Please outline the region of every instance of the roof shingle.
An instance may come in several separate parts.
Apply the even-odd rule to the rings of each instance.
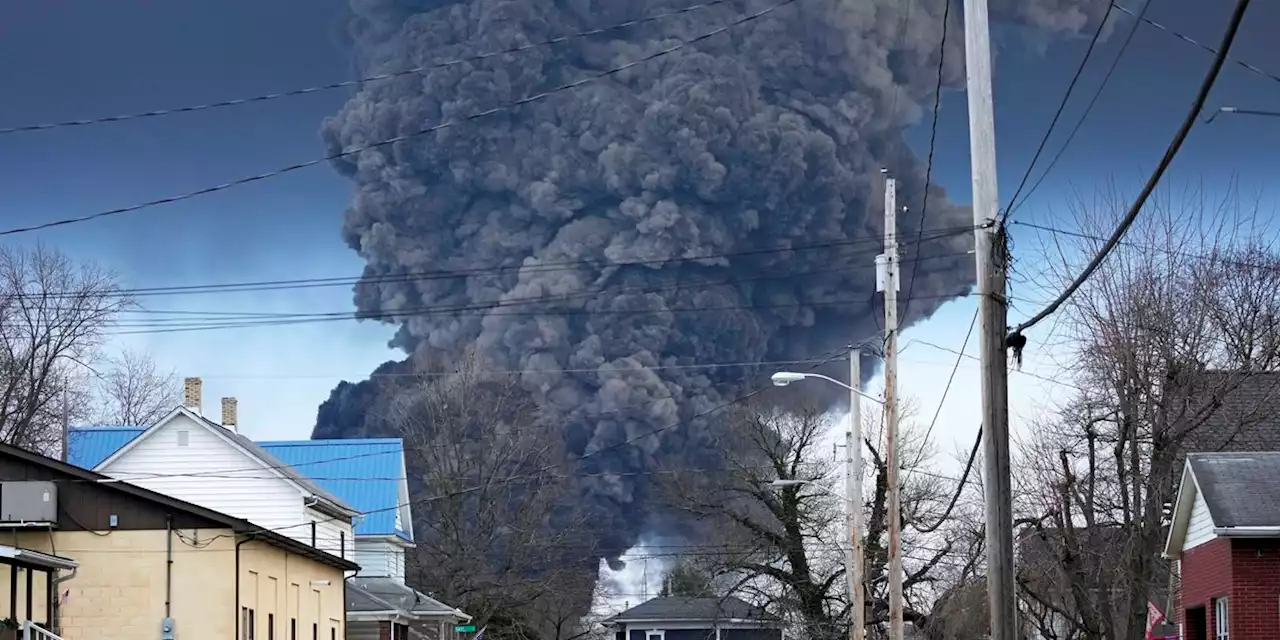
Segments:
[[[1189,455],[1188,460],[1198,488],[1208,507],[1216,527],[1239,527],[1280,526],[1280,452],[1234,452],[1230,453],[1201,453]]]

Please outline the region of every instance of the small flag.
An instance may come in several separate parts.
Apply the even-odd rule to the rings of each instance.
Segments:
[[[1146,640],[1157,640],[1154,631],[1155,627],[1164,622],[1165,616],[1153,602],[1149,601],[1148,606],[1148,617],[1146,629]]]
[[[475,637],[474,640],[483,640],[485,631],[487,627],[486,625],[486,627],[482,627]]]

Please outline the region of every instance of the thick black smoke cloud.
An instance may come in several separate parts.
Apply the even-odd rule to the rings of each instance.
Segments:
[[[671,367],[697,364],[809,359],[879,333],[872,264],[882,226],[881,168],[888,167],[899,180],[905,292],[913,292],[904,322],[916,322],[970,288],[973,270],[968,233],[912,245],[921,224],[925,170],[902,136],[931,107],[937,76],[943,5],[940,0],[800,0],[763,18],[634,69],[511,111],[341,160],[334,167],[357,187],[342,233],[368,263],[354,299],[361,313],[403,313],[394,343],[413,359],[384,366],[398,371],[445,361],[472,347],[491,369],[529,371],[519,377],[548,419],[562,425],[569,450],[581,456],[713,409],[742,392],[742,378],[764,369]],[[761,0],[741,0],[641,27],[366,85],[322,129],[332,152],[394,137],[521,99],[693,38],[765,6]],[[521,45],[688,6],[688,0],[352,0],[351,41],[361,75],[394,71]],[[620,553],[651,521],[645,506],[649,470],[658,459],[704,469],[721,460],[711,430],[695,422],[588,459],[590,470],[619,474],[584,478],[583,493],[599,504],[605,548]],[[1076,31],[1101,14],[1101,1],[993,2],[1005,18],[1062,32]],[[343,383],[320,411],[315,436],[356,435],[379,394],[368,385]],[[932,186],[925,230],[967,227],[972,216]],[[961,12],[952,10],[944,78],[947,87],[963,82]],[[386,276],[445,270],[469,270],[469,277],[390,280]]]

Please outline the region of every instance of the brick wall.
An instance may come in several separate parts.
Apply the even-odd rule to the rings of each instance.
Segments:
[[[1178,600],[1176,614],[1178,623],[1186,624],[1185,610],[1203,606],[1206,611],[1206,637],[1211,637],[1211,631],[1214,627],[1213,608],[1213,599],[1230,595],[1233,568],[1231,540],[1218,538],[1206,543],[1185,551],[1181,559],[1181,592]],[[1186,637],[1196,637],[1189,629],[1185,629]]]
[[[1280,539],[1242,539],[1238,538],[1231,541],[1231,559],[1233,583],[1230,603],[1231,635],[1232,640],[1268,640],[1280,637]]]

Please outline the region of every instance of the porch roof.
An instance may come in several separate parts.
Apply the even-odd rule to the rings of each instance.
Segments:
[[[11,564],[39,570],[63,570],[77,568],[77,564],[74,560],[33,550],[4,545],[0,545],[0,564]]]

